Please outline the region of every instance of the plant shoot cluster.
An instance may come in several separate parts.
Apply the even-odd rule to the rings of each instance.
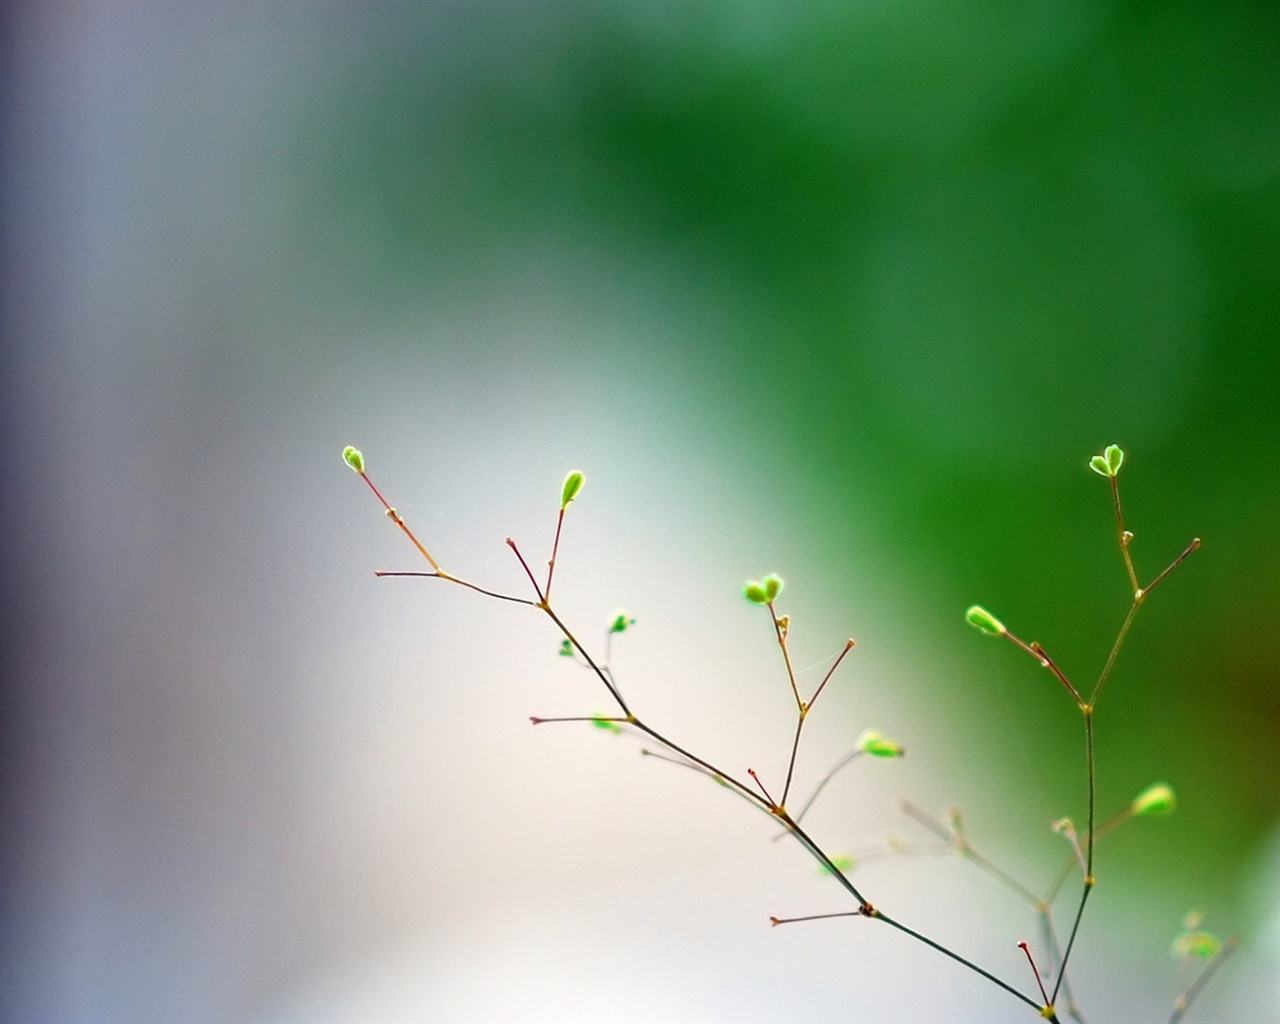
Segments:
[[[609,666],[614,637],[634,627],[637,620],[622,608],[606,620],[603,654],[594,656],[556,612],[551,595],[563,528],[570,504],[582,493],[585,476],[572,470],[563,481],[555,530],[545,574],[536,573],[511,537],[505,540],[527,579],[532,597],[492,591],[444,570],[367,475],[364,454],[350,446],[342,452],[345,463],[364,480],[385,511],[429,565],[429,571],[379,571],[376,575],[436,578],[502,601],[529,606],[548,617],[560,635],[559,652],[595,675],[613,705],[610,711],[567,717],[531,717],[533,724],[583,722],[611,734],[631,734],[641,739],[643,753],[705,775],[781,825],[777,838],[795,840],[839,885],[852,908],[823,914],[770,919],[773,925],[836,917],[862,918],[891,928],[958,963],[1050,1022],[1064,1015],[1080,1024],[1085,1020],[1073,994],[1068,970],[1083,916],[1095,883],[1095,849],[1100,840],[1130,819],[1172,814],[1177,800],[1167,783],[1154,782],[1104,821],[1097,820],[1094,726],[1099,699],[1139,609],[1155,589],[1201,544],[1197,537],[1145,587],[1141,585],[1130,552],[1133,534],[1125,528],[1117,480],[1126,454],[1115,444],[1089,459],[1088,466],[1110,483],[1119,548],[1132,595],[1131,605],[1097,677],[1088,691],[1076,685],[1037,641],[1023,641],[985,607],[974,603],[964,614],[966,621],[983,635],[1006,640],[1049,672],[1081,714],[1085,760],[1086,819],[1082,830],[1066,817],[1050,825],[1071,847],[1060,872],[1045,890],[1034,890],[980,852],[967,835],[961,813],[952,808],[942,821],[904,800],[903,811],[939,843],[931,849],[953,851],[1026,902],[1037,920],[1039,965],[1028,941],[1011,943],[1029,963],[1034,989],[1011,982],[910,926],[872,902],[851,877],[860,857],[831,853],[802,825],[807,812],[836,774],[862,757],[893,759],[905,756],[904,746],[871,728],[854,739],[852,749],[831,767],[796,811],[790,804],[804,726],[817,701],[856,642],[849,638],[811,694],[800,692],[789,644],[790,618],[776,609],[785,582],[775,573],[744,583],[744,598],[767,614],[794,702],[794,728],[785,778],[772,791],[751,767],[743,778],[706,760],[640,716],[624,698]],[[1199,913],[1191,911],[1170,948],[1184,975],[1168,1021],[1175,1024],[1237,946],[1235,938],[1224,942],[1203,928]],[[1065,933],[1060,931],[1053,909],[1073,880],[1078,891]],[[888,852],[907,852],[905,843],[889,843]]]

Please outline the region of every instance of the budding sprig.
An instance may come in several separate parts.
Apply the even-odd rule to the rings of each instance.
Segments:
[[[750,603],[767,607],[784,662],[797,710],[797,721],[782,798],[775,800],[753,768],[747,772],[764,798],[767,810],[782,821],[791,835],[815,857],[825,872],[835,877],[858,902],[858,907],[852,911],[784,918],[771,916],[771,925],[853,916],[877,920],[928,946],[986,979],[1038,1011],[1043,1011],[1043,1005],[969,959],[891,917],[864,897],[848,878],[842,859],[837,860],[818,847],[786,809],[786,800],[792,784],[800,739],[808,714],[838,667],[856,643],[850,638],[807,702],[800,696],[788,644],[790,617],[776,612],[775,603],[784,586],[783,580],[773,573],[759,581],[751,580],[743,586],[743,595]],[[861,754],[884,758],[902,756],[903,747],[874,730],[866,730],[859,737],[855,751],[836,765],[819,785],[819,791],[835,772]],[[1057,1018],[1050,1007],[1046,1019],[1056,1022]],[[813,801],[812,796],[805,806],[806,811]]]
[[[581,492],[585,482],[585,475],[576,469],[566,476],[561,487],[558,517],[545,583],[541,585],[515,541],[508,536],[505,542],[515,556],[535,595],[536,600],[489,590],[445,571],[414,534],[395,508],[388,502],[367,474],[365,458],[358,449],[348,445],[342,452],[344,462],[365,481],[391,518],[431,566],[432,571],[377,571],[374,575],[436,578],[457,584],[494,598],[536,607],[550,618],[563,637],[559,653],[581,660],[603,684],[621,713],[612,716],[599,713],[583,716],[546,717],[531,716],[533,724],[574,721],[584,721],[611,732],[628,729],[649,739],[673,755],[672,759],[711,776],[770,813],[775,812],[771,802],[757,794],[753,788],[716,767],[660,733],[634,714],[618,688],[607,665],[594,658],[552,607],[550,595],[567,509]],[[610,620],[606,633],[608,641],[634,624],[634,618],[619,610]],[[796,837],[821,860],[826,856],[800,829],[795,829]],[[861,903],[865,902],[854,886],[841,876],[841,882]]]
[[[970,625],[986,635],[1003,637],[1036,659],[1041,666],[1050,670],[1074,700],[1084,719],[1088,818],[1083,855],[1080,851],[1074,827],[1064,818],[1058,830],[1074,843],[1083,871],[1083,890],[1069,939],[1058,969],[1058,978],[1052,993],[1051,1004],[1065,980],[1067,965],[1088,898],[1094,886],[1094,846],[1099,831],[1095,828],[1096,772],[1094,745],[1094,715],[1099,696],[1139,609],[1152,591],[1201,544],[1197,537],[1145,588],[1140,585],[1130,549],[1134,534],[1125,528],[1118,479],[1126,455],[1118,445],[1112,444],[1088,460],[1089,468],[1108,480],[1111,487],[1119,548],[1132,591],[1132,602],[1088,700],[1037,641],[1025,642],[1008,629],[1003,622],[981,605],[971,605],[964,615]],[[1163,794],[1152,796],[1140,809],[1131,804],[1128,814],[1152,813],[1151,808],[1161,806]],[[1172,809],[1172,793],[1169,789],[1168,806]]]
[[[351,446],[343,448],[342,456],[345,463],[362,478],[383,506],[388,517],[401,530],[432,568],[432,572],[375,570],[375,577],[423,577],[436,578],[447,581],[496,599],[522,604],[531,605],[536,603],[527,599],[490,590],[453,575],[443,570],[435,559],[412,531],[396,508],[389,503],[366,473],[364,456],[361,451]]]
[[[1169,1024],[1177,1024],[1185,1015],[1190,1005],[1213,976],[1238,948],[1239,940],[1234,936],[1224,941],[1203,928],[1203,914],[1193,909],[1184,916],[1181,930],[1172,943],[1170,953],[1178,961],[1183,980],[1182,990],[1175,1001]],[[1195,967],[1197,960],[1203,964],[1197,973]]]
[[[743,594],[750,603],[766,607],[770,615],[781,651],[797,710],[797,720],[782,797],[775,806],[784,813],[793,781],[800,740],[807,717],[814,704],[841,663],[856,644],[850,637],[808,701],[804,700],[800,694],[788,645],[790,616],[778,615],[774,603],[784,588],[784,581],[777,574],[769,574],[760,581],[750,580],[743,586]]]
[[[969,837],[960,808],[947,809],[945,823],[909,801],[900,802],[901,810],[940,841],[940,846],[931,850],[891,843],[889,848],[911,853],[936,853],[951,851],[965,859],[1028,905],[1035,915],[1042,943],[1051,956],[1045,970],[1052,972],[1060,970],[1063,960],[1052,910],[1063,885],[1076,869],[1086,874],[1085,858],[1072,823],[1067,817],[1053,822],[1049,828],[1069,841],[1072,850],[1053,882],[1040,894],[978,849]],[[1167,783],[1157,782],[1146,787],[1095,830],[1095,843],[1134,818],[1169,816],[1175,810],[1176,798],[1173,788]],[[1068,978],[1064,973],[1060,991],[1055,988],[1054,999],[1060,994],[1065,997],[1065,1011],[1074,1018],[1080,1019]]]
[[[882,759],[899,758],[905,756],[905,748],[895,741],[884,736],[876,730],[866,729],[857,738],[853,749],[835,762],[822,777],[793,819],[797,823],[803,819],[823,791],[838,773],[861,757],[866,756]],[[779,832],[773,837],[774,841],[782,838],[787,833]]]
[[[365,470],[365,461],[362,452],[351,446],[347,446],[342,453],[344,461],[361,477],[384,507],[388,516],[405,534],[430,565],[437,575],[443,578],[448,578],[448,574],[444,573],[434,558],[412,532],[398,512],[385,498],[367,474]]]
[[[631,614],[619,609],[606,621],[603,660],[591,656],[551,605],[552,586],[568,507],[580,495],[585,479],[581,471],[570,471],[561,485],[559,510],[544,582],[540,583],[513,539],[506,539],[536,598],[532,599],[489,590],[444,571],[366,474],[364,457],[355,447],[343,449],[344,462],[366,482],[390,517],[429,564],[431,572],[377,572],[378,576],[415,576],[442,579],[494,598],[531,606],[546,614],[561,634],[560,653],[587,667],[602,682],[618,711],[552,718],[533,716],[531,723],[584,722],[601,731],[632,734],[647,744],[640,752],[704,775],[786,826],[781,835],[790,835],[857,902],[856,910],[794,918],[770,918],[774,925],[796,921],[855,916],[882,922],[970,970],[1056,1023],[1055,1001],[1061,990],[1066,996],[1071,1016],[1080,1021],[1067,980],[1067,966],[1092,886],[1095,841],[1127,819],[1171,813],[1175,802],[1173,791],[1165,782],[1149,786],[1103,825],[1095,827],[1094,706],[1141,602],[1200,544],[1198,538],[1144,589],[1139,586],[1129,550],[1133,534],[1124,529],[1117,480],[1125,453],[1113,444],[1089,462],[1091,468],[1111,481],[1120,547],[1134,593],[1133,604],[1088,701],[1038,643],[1022,641],[980,604],[969,607],[965,619],[985,634],[1005,637],[1051,671],[1072,697],[1084,715],[1088,788],[1088,825],[1083,852],[1070,819],[1061,819],[1052,826],[1072,843],[1072,856],[1044,899],[974,849],[966,835],[959,811],[951,813],[947,827],[907,803],[904,809],[962,855],[1029,902],[1040,916],[1043,939],[1058,977],[1050,993],[1042,982],[1051,976],[1037,969],[1026,942],[1018,944],[1030,961],[1041,999],[1037,1000],[963,956],[893,918],[871,903],[849,879],[855,859],[828,854],[801,825],[801,819],[833,776],[858,757],[901,758],[903,746],[873,729],[862,731],[853,750],[828,770],[798,814],[791,816],[786,807],[794,779],[800,739],[809,712],[855,643],[850,638],[807,701],[801,697],[788,644],[790,617],[777,612],[775,604],[785,585],[775,573],[743,586],[745,599],[768,609],[796,707],[796,723],[782,795],[776,801],[753,768],[746,769],[750,782],[736,778],[664,735],[635,714],[623,698],[609,666],[613,639],[636,624]],[[1208,960],[1203,970],[1178,999],[1172,1024],[1235,947],[1235,939],[1221,944],[1189,919],[1173,950],[1185,961],[1195,957]],[[1085,883],[1065,952],[1060,951],[1050,909],[1060,888],[1078,863]]]

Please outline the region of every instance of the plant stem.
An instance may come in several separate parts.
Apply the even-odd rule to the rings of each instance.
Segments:
[[[1076,939],[1086,903],[1094,885],[1093,877],[1088,877],[1085,881],[1080,902],[1064,954],[1059,969],[1058,977],[1051,998],[1051,1002],[1055,1001],[1066,976],[1068,962]]]
[[[1174,1011],[1167,1024],[1177,1024],[1183,1018],[1193,1002],[1211,979],[1238,947],[1239,941],[1237,937],[1232,937],[1225,942],[1220,950],[1191,985],[1175,1002]]]
[[[1132,534],[1127,533],[1124,526],[1117,476],[1111,475],[1110,480],[1116,518],[1119,544],[1123,557],[1132,590],[1135,594],[1139,589],[1138,580],[1129,550],[1129,544],[1132,538]]]
[[[1090,706],[1096,706],[1102,687],[1109,677],[1119,652],[1126,638],[1142,602],[1141,598],[1135,597],[1118,634],[1112,646],[1107,659],[1096,683],[1089,702]]]
[[[1039,1013],[1044,1009],[1041,1005],[1012,986],[961,955],[872,908],[869,915],[908,935],[968,968],[1009,993],[1034,1009]],[[1056,1014],[1051,1013],[1045,1018],[1057,1023]]]
[[[500,600],[537,607],[537,603],[529,599],[500,593],[492,591],[457,577],[436,572],[396,571],[390,571],[378,570],[373,574],[377,577],[413,577],[436,578],[444,580],[475,591],[486,596]]]
[[[359,474],[383,506],[387,514],[405,534],[419,552],[439,575],[443,578],[452,578],[442,570],[436,561],[412,532],[398,512],[385,498],[365,472],[361,470]]]
[[[547,606],[545,596],[526,561],[512,538],[508,537],[504,541],[514,553],[525,572],[534,590],[538,597],[537,605],[541,607],[545,610]]]
[[[801,735],[807,715],[807,709],[802,705],[797,717],[796,726],[792,744],[783,794],[779,806],[784,808],[791,788]]]
[[[776,636],[782,652],[789,681],[797,707],[802,713],[805,709],[804,703],[800,697],[787,643],[787,636],[771,601],[768,606],[775,630]]]
[[[562,506],[559,511],[551,556],[548,563],[548,569],[544,601],[550,599],[552,581],[565,514],[566,507]]]

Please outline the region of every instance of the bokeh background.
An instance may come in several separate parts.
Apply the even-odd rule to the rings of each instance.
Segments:
[[[1080,717],[1045,672],[962,624],[964,607],[981,600],[1088,686],[1128,606],[1107,488],[1084,464],[1113,440],[1129,451],[1122,479],[1139,572],[1149,580],[1195,535],[1205,544],[1146,606],[1098,709],[1099,802],[1107,813],[1157,779],[1178,789],[1176,815],[1134,823],[1104,842],[1073,979],[1089,1019],[1165,1020],[1180,979],[1167,947],[1187,909],[1244,943],[1195,1011],[1203,1021],[1280,1019],[1280,787],[1277,782],[1280,573],[1280,7],[1253,3],[15,4],[3,20],[5,554],[3,1014],[9,1020],[1022,1020],[1026,1007],[919,946],[856,918],[770,930],[767,917],[850,909],[802,853],[717,788],[586,726],[529,728],[526,715],[604,711],[608,702],[536,614],[426,581],[374,580],[371,569],[421,567],[338,454],[349,442],[448,569],[500,590],[523,587],[503,537],[545,560],[564,472],[586,470],[555,586],[564,616],[589,637],[622,605],[639,621],[612,651],[618,680],[638,711],[730,770],[781,779],[790,733],[789,693],[766,619],[739,596],[743,579],[780,571],[801,680],[813,687],[849,635],[859,644],[815,713],[800,770],[805,788],[870,725],[907,744],[904,761],[859,765],[831,787],[812,824],[833,851],[863,856],[854,879],[886,910],[1030,990],[1016,941],[1037,938],[1025,906],[949,857],[864,855],[890,836],[926,841],[896,805],[903,796],[934,812],[962,805],[973,842],[1040,889],[1067,853],[1049,822],[1084,815]]]

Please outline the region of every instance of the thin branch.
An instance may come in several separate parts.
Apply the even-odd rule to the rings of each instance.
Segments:
[[[1179,556],[1162,571],[1142,593],[1144,599],[1158,585],[1190,555],[1201,546],[1201,541],[1198,537],[1193,539]]]
[[[844,659],[856,644],[854,640],[850,638],[827,672],[808,703],[808,708],[812,708],[817,699]]]
[[[548,570],[545,591],[545,600],[550,600],[552,580],[558,553],[558,549],[567,506],[562,506],[559,511],[552,552],[548,564]]]
[[[450,578],[448,574],[442,571],[439,565],[406,524],[396,509],[390,504],[365,472],[360,469],[359,474],[383,506],[389,518],[397,525],[436,572],[443,577]]]
[[[786,803],[793,780],[795,766],[798,754],[798,749],[808,710],[802,706],[801,710],[797,716],[796,727],[793,739],[785,782],[780,806],[785,808]]]
[[[380,570],[373,573],[377,577],[411,577],[436,578],[459,585],[495,599],[537,607],[537,602],[524,598],[492,591],[457,577],[436,572],[392,571],[384,571]]]
[[[512,550],[526,574],[534,590],[538,597],[538,605],[546,609],[546,598],[526,561],[512,538],[508,537],[504,541]]]
[[[1237,949],[1239,945],[1239,937],[1232,937],[1225,942],[1219,952],[1209,963],[1188,989],[1176,1000],[1173,1014],[1170,1016],[1168,1024],[1177,1024],[1183,1018],[1193,1002],[1216,973]]]
[[[1039,1013],[1043,1012],[1045,1008],[1020,991],[966,958],[916,931],[888,917],[872,907],[867,915],[878,919],[956,961],[1004,990],[1031,1007]],[[1045,1015],[1048,1020],[1056,1023],[1058,1018],[1051,1012]]]
[[[788,677],[798,709],[803,713],[805,705],[800,696],[787,643],[787,634],[773,607],[773,603],[769,602],[768,607],[775,629],[776,636],[782,652]]]
[[[1068,962],[1076,939],[1086,903],[1094,885],[1093,878],[1086,878],[1080,902],[1068,941],[1059,969],[1058,978],[1051,997],[1051,1003],[1056,1001],[1058,993],[1064,982],[1066,975]]]
[[[1132,590],[1136,594],[1139,590],[1139,584],[1129,549],[1129,545],[1133,535],[1125,530],[1118,485],[1118,476],[1112,474],[1109,478],[1113,495],[1119,543]]]

